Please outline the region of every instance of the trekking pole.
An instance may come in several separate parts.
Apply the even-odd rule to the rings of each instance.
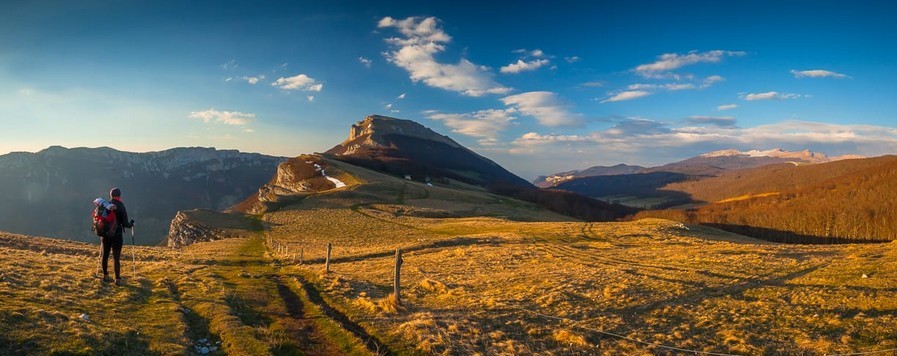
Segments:
[[[133,221],[132,219],[131,225],[132,225],[130,229],[131,230],[132,240],[132,262],[134,278],[136,279],[137,275],[136,270],[136,256],[135,258],[136,251],[135,234],[135,230],[133,225]]]
[[[102,261],[103,248],[102,241],[101,239],[99,246],[99,251],[97,263],[97,268],[95,273],[95,277],[100,278],[100,277]]]

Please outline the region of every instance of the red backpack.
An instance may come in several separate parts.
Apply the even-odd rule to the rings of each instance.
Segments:
[[[110,237],[114,236],[116,228],[116,216],[115,212],[116,206],[113,204],[101,198],[94,199],[95,208],[92,217],[93,221],[91,230],[95,232],[98,237]]]

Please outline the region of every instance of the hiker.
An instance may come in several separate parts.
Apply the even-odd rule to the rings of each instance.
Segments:
[[[121,282],[120,273],[120,259],[123,246],[123,232],[124,228],[133,228],[134,224],[134,220],[129,220],[125,206],[121,199],[121,191],[118,187],[110,190],[111,203],[115,205],[115,209],[113,211],[116,216],[113,236],[102,236],[102,259],[103,281],[109,282],[108,271],[108,258],[111,250],[114,260],[115,284],[119,286]]]

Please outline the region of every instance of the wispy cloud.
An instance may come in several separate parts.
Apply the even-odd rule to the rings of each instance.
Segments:
[[[359,56],[357,60],[363,65],[368,68],[371,68],[372,66],[372,60],[363,56]]]
[[[451,41],[451,37],[443,31],[436,17],[410,17],[402,20],[386,17],[378,21],[378,28],[396,28],[402,36],[389,38],[385,40],[396,49],[385,53],[386,60],[409,72],[411,81],[422,82],[433,87],[456,92],[469,96],[483,96],[489,94],[505,94],[511,91],[511,88],[503,86],[494,81],[487,68],[473,63],[462,57],[457,64],[440,63],[434,56],[445,51],[445,45]]]
[[[454,132],[470,136],[486,138],[490,141],[495,141],[499,133],[509,127],[516,118],[514,115],[517,111],[512,108],[504,110],[481,110],[476,112],[455,114],[449,113],[432,113],[428,115],[428,118],[442,122]]]
[[[231,60],[224,63],[219,66],[221,68],[224,70],[229,70],[237,68],[238,66],[235,59],[231,59]]]
[[[569,111],[569,106],[563,103],[554,92],[542,91],[533,91],[504,97],[500,99],[505,105],[515,108],[522,114],[536,118],[540,124],[551,127],[566,126],[576,126],[581,125],[582,121],[581,115],[573,113]]]
[[[705,126],[709,125],[714,126],[735,128],[736,118],[729,116],[690,116],[685,120],[686,124],[694,126]]]
[[[568,63],[575,63],[581,61],[581,58],[577,56],[572,56],[568,57],[564,57],[564,60]]]
[[[405,99],[406,97],[406,93],[403,93],[398,96],[397,95],[397,99]]]
[[[539,58],[544,57],[546,56],[544,52],[540,49],[529,50],[525,49],[517,49],[512,51],[512,53],[521,54],[528,56]]]
[[[704,52],[692,51],[685,54],[669,53],[660,55],[655,62],[639,65],[633,69],[636,73],[647,78],[660,78],[679,77],[674,75],[669,75],[668,72],[690,65],[701,63],[716,63],[721,61],[724,57],[739,56],[747,54],[741,51],[713,50]]]
[[[315,98],[315,96],[311,95],[309,95],[308,94],[307,99],[310,102],[314,102]]]
[[[604,86],[604,82],[598,81],[588,81],[590,82],[585,82],[579,85],[586,87],[600,87]]]
[[[512,63],[501,67],[500,70],[501,73],[509,73],[514,74],[526,71],[533,71],[537,69],[550,63],[550,61],[546,59],[537,59],[529,61],[525,61],[520,58],[516,63]]]
[[[846,75],[826,70],[817,69],[815,70],[802,70],[804,71],[792,70],[790,71],[795,78],[823,78],[827,77],[841,79],[850,77]]]
[[[743,94],[739,97],[746,101],[767,100],[774,100],[797,99],[803,96],[799,94],[787,93],[781,93],[774,91],[769,92],[759,93],[753,93]]]
[[[211,108],[203,111],[191,112],[188,117],[192,119],[200,119],[205,123],[216,122],[228,125],[237,125],[241,126],[246,125],[254,119],[256,115],[252,113],[246,113],[234,111],[219,111]]]
[[[254,85],[256,84],[261,80],[265,79],[266,76],[264,74],[260,74],[260,75],[252,77],[246,77],[248,76],[241,77],[241,79],[246,80],[249,84]]]
[[[651,94],[650,92],[642,90],[631,90],[627,91],[623,91],[615,94],[601,101],[601,103],[611,102],[615,102],[631,100],[647,96]]]
[[[323,84],[305,74],[300,74],[292,77],[283,77],[279,78],[274,82],[271,85],[284,90],[296,90],[320,92],[323,88]]]
[[[719,105],[717,108],[718,111],[723,111],[733,109],[738,107],[738,105],[736,104],[725,104],[723,105]]]

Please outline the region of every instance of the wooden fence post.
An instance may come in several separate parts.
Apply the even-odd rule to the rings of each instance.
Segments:
[[[401,306],[400,291],[400,274],[401,266],[403,262],[401,251],[400,249],[396,249],[395,261],[394,282],[394,292],[395,302],[396,306]]]
[[[329,273],[330,271],[331,252],[332,248],[332,244],[328,242],[327,246],[326,255],[325,269],[325,273]]]

